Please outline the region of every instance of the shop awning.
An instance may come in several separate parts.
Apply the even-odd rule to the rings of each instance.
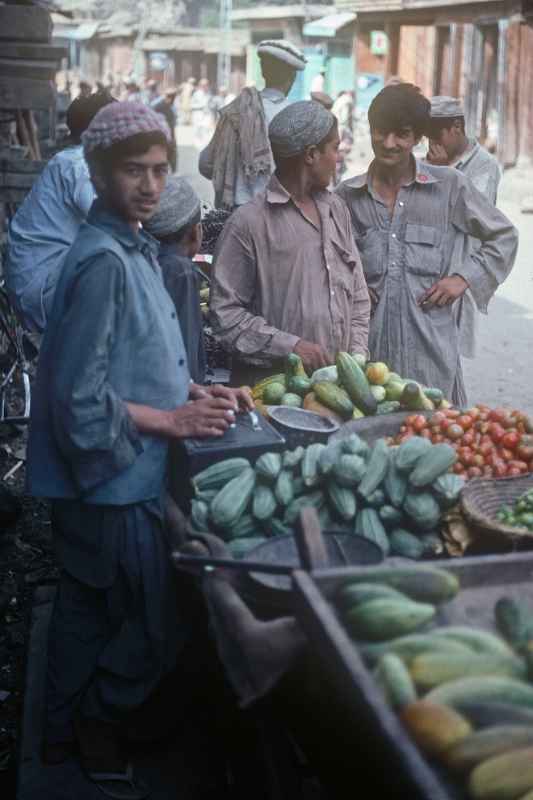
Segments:
[[[342,13],[328,15],[308,23],[303,26],[303,34],[308,37],[327,38],[335,37],[339,30],[350,23],[352,23],[357,17],[356,13],[346,12]]]
[[[79,41],[91,39],[96,33],[100,24],[100,21],[84,22],[76,26],[72,26],[57,24],[54,25],[53,32],[53,38],[59,38]]]

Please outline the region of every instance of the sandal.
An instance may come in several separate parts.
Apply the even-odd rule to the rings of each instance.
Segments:
[[[86,771],[87,777],[94,782],[103,794],[115,800],[144,800],[149,796],[151,791],[143,781],[134,777],[132,764],[129,762],[124,772],[94,772]]]

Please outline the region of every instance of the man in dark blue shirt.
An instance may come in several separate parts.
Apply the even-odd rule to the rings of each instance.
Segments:
[[[140,103],[114,103],[98,113],[83,137],[83,144],[97,198],[64,263],[41,351],[29,439],[28,483],[31,494],[51,499],[55,540],[62,569],[49,636],[45,756],[50,763],[63,760],[76,740],[86,774],[109,796],[142,800],[149,792],[132,775],[131,767],[120,747],[120,724],[128,713],[143,705],[162,678],[175,667],[177,655],[188,634],[186,620],[176,610],[175,588],[164,542],[162,509],[168,441],[190,436],[223,435],[241,402],[251,406],[249,396],[219,387],[206,389],[191,382],[176,310],[164,287],[157,259],[157,242],[140,228],[155,211],[167,179],[170,133],[162,117]]]

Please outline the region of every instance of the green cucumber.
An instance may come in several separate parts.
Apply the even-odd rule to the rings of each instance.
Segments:
[[[418,560],[424,556],[425,552],[425,547],[423,542],[416,536],[405,529],[397,528],[390,533],[390,550],[392,555]]]
[[[389,464],[390,451],[385,439],[379,439],[374,446],[367,464],[366,472],[358,488],[359,494],[366,499],[378,488],[386,476]]]

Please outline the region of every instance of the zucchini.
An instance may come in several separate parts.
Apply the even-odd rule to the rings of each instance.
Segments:
[[[338,379],[338,375],[336,365],[331,365],[333,366],[324,367],[317,370],[313,373],[311,377],[311,381],[314,387],[315,383],[327,381],[328,382],[337,383]]]
[[[370,599],[374,599],[378,597],[389,597],[403,599],[407,597],[397,590],[384,584],[360,583],[352,583],[350,582],[343,585],[336,596],[336,605],[341,610],[347,610],[355,605]]]
[[[379,404],[384,402],[386,398],[386,391],[383,385],[371,385],[370,390],[375,399],[378,404],[377,412],[379,409]]]
[[[529,606],[522,601],[507,597],[502,597],[497,602],[495,606],[495,618],[498,629],[504,637],[514,649],[520,651],[526,648],[528,644],[533,638],[533,622],[531,618],[531,610]]]
[[[337,484],[335,480],[331,480],[327,485],[327,491],[330,503],[333,510],[338,517],[347,523],[355,517],[357,510],[356,498],[352,490]]]
[[[294,352],[287,355],[285,364],[286,368],[285,374],[285,378],[287,385],[292,378],[299,377],[308,378],[307,374],[303,365],[302,359]]]
[[[201,500],[193,499],[191,505],[191,522],[194,529],[199,532],[207,532],[209,529],[208,525],[209,511],[209,507],[207,503]]]
[[[251,537],[258,534],[258,523],[251,514],[244,514],[239,520],[231,529],[232,530],[226,532],[226,540],[232,541],[236,539]]]
[[[248,466],[245,470],[223,487],[211,503],[210,510],[210,516],[215,525],[222,528],[229,528],[236,524],[247,508],[255,488],[256,478],[254,470]]]
[[[434,482],[432,489],[438,500],[442,508],[450,508],[458,502],[461,492],[465,485],[465,479],[459,475],[449,473],[441,476]]]
[[[249,460],[242,458],[232,458],[213,464],[193,477],[192,482],[194,490],[197,495],[203,492],[211,490],[219,490],[233,479],[250,467]]]
[[[505,657],[474,654],[452,655],[448,653],[434,653],[428,652],[416,657],[410,667],[410,673],[417,687],[424,691],[429,690],[444,683],[462,678],[481,676],[498,676],[522,679],[526,677],[526,668],[524,662],[516,657]]]
[[[255,464],[255,470],[258,478],[259,478],[272,485],[276,480],[282,468],[282,456],[278,453],[268,452],[261,455],[257,460]]]
[[[259,484],[255,489],[253,497],[252,508],[253,517],[262,522],[270,519],[276,511],[277,503],[274,493],[270,487],[265,485]]]
[[[286,525],[280,520],[275,517],[271,517],[264,525],[265,532],[272,537],[292,535],[293,531],[291,528]]]
[[[401,444],[397,452],[396,461],[397,469],[401,472],[408,472],[414,468],[421,457],[432,448],[431,442],[423,437],[413,436]]]
[[[360,483],[366,471],[366,465],[363,459],[359,456],[355,455],[341,454],[334,466],[333,474],[339,485],[352,489]]]
[[[343,448],[343,442],[338,441],[333,443],[329,443],[321,452],[318,461],[318,471],[323,476],[328,476],[332,471]]]
[[[418,493],[411,493],[407,495],[403,505],[403,509],[406,514],[421,531],[428,531],[434,529],[439,523],[441,515],[441,509],[433,495],[428,492],[422,492]]]
[[[297,394],[290,392],[288,392],[283,395],[280,402],[280,405],[289,407],[300,408],[302,407],[302,398]]]
[[[438,408],[442,403],[444,399],[444,395],[442,391],[438,388],[434,387],[424,387],[423,390],[424,395]]]
[[[253,537],[233,539],[227,543],[227,545],[230,552],[234,559],[239,560],[243,558],[246,554],[261,544],[267,541],[266,537],[262,536],[257,536]]]
[[[379,439],[375,444],[370,455],[367,465],[366,472],[358,488],[359,494],[366,499],[378,488],[384,479],[388,470],[390,451],[385,439]]]
[[[433,403],[424,393],[420,385],[414,382],[409,382],[405,384],[400,401],[404,408],[413,411],[429,411],[434,410],[435,407]]]
[[[196,495],[196,499],[205,503],[209,505],[214,498],[218,492],[217,488],[204,491],[200,492]]]
[[[355,433],[353,433],[341,441],[341,446],[342,452],[351,455],[357,455],[363,458],[366,458],[370,450],[369,445]]]
[[[304,485],[309,488],[317,486],[320,481],[320,475],[318,469],[318,462],[322,452],[326,449],[326,445],[318,443],[307,446],[305,450],[302,461],[301,470]]]
[[[388,653],[381,657],[375,672],[374,677],[378,685],[383,691],[387,701],[393,709],[400,709],[417,700],[417,694],[415,686],[409,672],[400,658],[393,653]]]
[[[401,404],[398,402],[385,400],[387,401],[380,402],[377,408],[376,415],[382,415],[399,412],[401,409]]]
[[[370,385],[364,371],[352,356],[345,352],[341,352],[337,355],[336,362],[339,380],[346,390],[352,403],[366,415],[372,415],[376,413],[377,407],[377,402],[370,389]]]
[[[283,454],[282,467],[285,469],[293,469],[297,467],[300,463],[303,457],[305,450],[304,452],[304,447],[300,446],[295,449],[291,451],[287,451]]]
[[[446,473],[455,463],[457,459],[457,455],[455,449],[450,445],[443,443],[432,446],[430,450],[421,457],[409,477],[409,481],[411,485],[417,488],[421,488],[432,484],[441,476]]]
[[[499,637],[489,631],[471,627],[455,625],[456,626],[445,626],[437,629],[432,633],[437,637],[441,637],[458,641],[468,646],[476,653],[504,657],[513,657],[513,652],[505,642]]]
[[[386,396],[386,401],[398,403],[399,408],[401,408],[401,399],[403,391],[405,384],[403,381],[395,380],[393,381],[389,380],[385,386]]]
[[[376,663],[384,652],[392,652],[401,658],[408,667],[419,654],[426,653],[432,653],[472,655],[472,650],[465,645],[456,642],[436,638],[430,633],[417,633],[403,636],[381,644],[359,644],[359,650],[366,663],[371,666]]]
[[[428,693],[427,699],[432,702],[445,704],[455,707],[465,702],[487,703],[496,702],[501,702],[533,708],[533,687],[525,682],[506,677],[488,676],[477,676],[464,678],[445,683]]]
[[[393,506],[384,504],[380,507],[378,511],[381,520],[386,527],[396,527],[402,524],[403,519],[403,515],[401,511]]]
[[[285,386],[285,376],[284,372],[279,374],[275,374],[266,378],[265,378],[253,386],[252,391],[252,396],[254,400],[262,401],[264,393],[266,387],[272,383],[280,383]]]
[[[294,498],[293,483],[293,474],[288,470],[282,469],[277,478],[274,491],[277,502],[283,507],[289,505]]]
[[[423,602],[438,604],[446,602],[454,598],[459,590],[459,583],[455,575],[444,570],[419,565],[415,567],[408,566],[396,567],[379,566],[361,568],[359,574],[350,576],[350,583],[381,583],[391,586],[411,598]]]
[[[423,542],[416,536],[405,529],[397,528],[390,533],[390,551],[392,555],[418,560],[425,554],[425,547]]]
[[[460,741],[455,743],[446,753],[444,758],[447,767],[455,772],[464,773],[469,772],[479,764],[497,755],[526,746],[533,747],[533,727],[524,725],[512,725],[498,724],[488,729],[474,732]]]
[[[316,383],[313,388],[315,394],[318,401],[339,415],[344,419],[349,420],[352,416],[354,411],[354,407],[347,392],[339,386],[330,382],[325,381]]]
[[[281,404],[282,399],[286,392],[285,384],[281,383],[271,382],[264,388],[262,396],[262,402],[266,405],[276,405]]]
[[[477,766],[472,772],[469,779],[468,788],[469,794],[472,800],[517,800],[533,789],[533,747],[524,747],[492,757]]]
[[[312,387],[311,381],[305,377],[297,376],[290,379],[287,383],[287,391],[298,395],[301,397],[303,397],[311,391]]]
[[[475,728],[491,728],[500,724],[513,725],[523,725],[533,729],[533,709],[518,706],[503,702],[475,702],[467,700],[458,704],[458,708],[465,717],[469,719]]]
[[[302,509],[307,506],[312,506],[318,510],[324,503],[325,498],[322,491],[319,490],[308,494],[304,494],[294,499],[285,510],[283,521],[285,524],[294,525],[296,522]]]
[[[471,725],[464,717],[455,710],[444,705],[431,703],[425,699],[408,705],[400,711],[400,719],[411,737],[423,753],[429,756],[435,756],[440,760],[452,746],[459,742],[472,733]]]
[[[388,469],[383,482],[383,486],[388,497],[393,506],[399,509],[402,507],[407,491],[407,479],[406,474],[402,472],[397,468],[398,448],[390,448]]]
[[[372,641],[382,641],[411,633],[432,620],[435,614],[434,606],[396,598],[383,597],[367,601],[351,608],[344,616],[344,622],[351,635],[355,638]]]
[[[386,502],[386,498],[384,492],[380,489],[376,489],[366,500],[366,504],[372,508],[377,510],[381,508]]]
[[[385,556],[389,555],[390,545],[389,540],[384,527],[377,512],[371,508],[364,508],[357,514],[355,526],[355,534],[365,538],[377,545]]]

